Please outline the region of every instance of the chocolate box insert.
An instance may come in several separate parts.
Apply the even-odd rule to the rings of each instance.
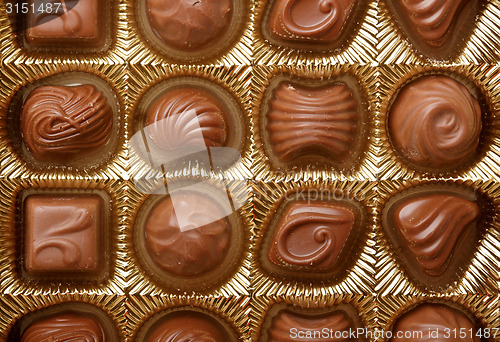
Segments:
[[[58,280],[62,282],[73,281],[84,283],[104,280],[109,273],[108,266],[110,262],[109,247],[109,198],[105,193],[98,191],[58,191],[32,190],[23,192],[20,199],[22,215],[21,235],[22,239],[20,251],[21,255],[21,275],[25,280],[48,281]]]
[[[67,72],[47,77],[31,83],[22,88],[13,97],[10,105],[8,117],[9,126],[14,128],[8,132],[12,145],[21,158],[28,163],[29,167],[38,168],[68,167],[78,169],[100,166],[110,158],[117,148],[120,111],[119,102],[112,88],[103,80],[96,76],[82,72]]]
[[[414,187],[395,195],[388,201],[383,210],[382,221],[384,231],[390,241],[398,259],[402,264],[404,270],[419,287],[429,290],[439,291],[456,285],[468,267],[486,228],[485,226],[492,209],[490,201],[485,197],[468,188],[449,184],[428,184]]]
[[[317,166],[322,168],[329,167],[342,170],[357,167],[366,146],[365,136],[367,113],[367,104],[356,79],[350,75],[333,76],[326,81],[312,78],[301,78],[282,75],[273,77],[265,93],[261,109],[259,130],[261,134],[265,150],[273,168],[284,169],[308,165]]]

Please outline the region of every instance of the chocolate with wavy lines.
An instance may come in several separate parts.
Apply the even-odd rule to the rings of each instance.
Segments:
[[[281,310],[273,319],[271,325],[267,333],[267,341],[278,342],[306,341],[323,342],[352,341],[347,337],[342,337],[342,333],[356,328],[352,319],[344,310],[337,310],[329,313],[309,314],[303,314],[286,310]],[[298,339],[291,334],[293,328],[308,338]],[[329,333],[325,336],[324,334],[325,330]]]
[[[341,253],[345,248],[346,242],[359,218],[354,210],[348,206],[340,203],[316,201],[309,202],[305,201],[298,201],[290,204],[283,213],[277,223],[270,241],[268,253],[268,260],[279,266],[295,269],[324,270],[332,269],[338,264]]]
[[[145,237],[146,250],[156,266],[172,275],[188,277],[204,274],[216,268],[225,259],[230,241],[230,223],[220,206],[210,197],[200,193],[184,191],[164,198],[155,205],[148,215],[144,231]]]
[[[103,261],[99,251],[102,242],[99,238],[103,220],[101,213],[103,203],[101,197],[94,195],[50,195],[29,195],[24,202],[24,265],[26,270],[29,274],[44,275],[57,272],[97,273],[100,269]]]
[[[166,44],[176,49],[184,51],[192,51],[196,49],[208,47],[216,42],[229,28],[233,10],[233,5],[232,0],[147,0],[147,11],[149,22],[154,33],[158,38]]]
[[[360,136],[361,116],[359,106],[352,91],[346,84],[341,82],[321,87],[306,87],[297,83],[282,82],[274,91],[269,103],[269,110],[267,114],[267,124],[268,138],[274,154],[280,162],[290,166],[294,166],[304,162],[312,163],[321,160],[328,164],[343,165],[349,161],[355,154]]]
[[[22,335],[21,342],[45,342],[49,341],[66,342],[76,341],[83,342],[104,342],[108,341],[103,328],[100,323],[95,317],[81,313],[75,313],[69,312],[56,315],[46,318],[41,318],[35,321],[29,326],[25,330]]]
[[[482,339],[477,336],[478,328],[467,315],[460,311],[445,304],[437,303],[422,303],[402,315],[396,320],[392,329],[394,337],[388,341],[391,342],[480,342]],[[405,337],[405,334],[412,338]],[[433,335],[429,335],[432,330]]]
[[[173,150],[194,147],[219,147],[224,146],[227,140],[228,131],[226,121],[226,116],[218,100],[212,95],[198,88],[190,87],[185,87],[168,91],[156,100],[148,109],[146,119],[147,133],[156,146],[164,150]]]
[[[66,163],[78,161],[86,157],[98,155],[106,146],[110,139],[113,128],[113,112],[102,92],[92,85],[81,85],[77,86],[41,86],[32,91],[25,102],[23,108],[21,124],[23,141],[35,160],[46,162]]]
[[[398,230],[418,264],[421,270],[432,276],[439,277],[446,272],[454,255],[465,252],[462,247],[463,243],[471,244],[470,240],[464,243],[464,236],[468,236],[467,231],[476,229],[481,211],[475,202],[454,194],[434,193],[415,196],[402,200],[395,207],[393,217],[394,228]]]
[[[479,143],[482,127],[481,108],[477,100],[464,85],[447,76],[423,76],[404,86],[400,91],[390,109],[388,121],[388,129],[391,142],[397,153],[414,167],[420,169],[434,171],[445,171],[464,166],[474,158]]]
[[[268,21],[268,26],[271,34],[277,38],[294,41],[313,41],[329,43],[337,42],[343,35],[352,11],[356,1],[352,0],[277,0],[272,3],[272,7]]]
[[[407,24],[421,41],[428,46],[434,48],[439,48],[446,44],[452,35],[456,34],[455,29],[463,12],[470,10],[473,1],[469,0],[396,0],[400,8],[407,19]]]
[[[146,334],[144,342],[183,342],[187,341],[208,342],[226,342],[231,340],[224,327],[208,314],[194,311],[185,310],[172,313],[167,315],[152,326]]]

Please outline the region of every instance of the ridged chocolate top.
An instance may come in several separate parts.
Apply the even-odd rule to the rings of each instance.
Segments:
[[[148,15],[150,24],[154,32],[163,42],[177,49],[187,51],[199,48],[204,48],[208,46],[219,38],[229,26],[232,10],[232,0],[147,0]]]
[[[481,110],[479,103],[464,85],[446,76],[424,76],[410,83],[401,89],[390,110],[389,119],[389,131],[391,142],[398,153],[404,158],[418,167],[436,170],[449,169],[461,166],[471,160],[475,153],[479,142],[482,127]]]
[[[230,223],[222,210],[214,200],[200,193],[190,192],[182,192],[165,198],[159,201],[151,211],[147,219],[145,230],[145,238],[147,250],[152,260],[157,266],[174,275],[187,276],[196,276],[210,271],[218,266],[226,255],[230,237]]]
[[[82,85],[78,86],[41,86],[32,91],[24,104],[21,123],[24,142],[35,159],[46,162],[72,162],[97,153],[103,149],[111,137],[113,124],[113,114],[105,96],[92,85]]]

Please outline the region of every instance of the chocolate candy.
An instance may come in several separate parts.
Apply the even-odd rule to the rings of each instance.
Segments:
[[[219,39],[229,27],[232,11],[232,0],[147,0],[147,10],[149,22],[154,33],[159,39],[169,46],[180,50],[189,51],[209,46]]]
[[[390,109],[388,121],[388,127],[390,140],[397,153],[414,168],[436,172],[441,171],[452,171],[471,162],[475,155],[479,143],[482,127],[481,108],[478,102],[465,86],[451,78],[444,76],[423,76],[403,87],[399,92]]]
[[[344,166],[350,162],[359,145],[361,122],[361,116],[360,109],[351,89],[346,84],[341,82],[320,87],[312,87],[290,82],[281,82],[274,91],[269,103],[269,110],[267,114],[267,132],[272,151],[281,165],[294,166],[306,163],[322,162],[339,166]]]
[[[70,7],[63,1],[58,2],[30,0],[27,7],[35,10],[29,9],[26,20],[26,33],[25,38],[27,43],[30,48],[39,49],[75,49],[86,48],[90,50],[103,47],[107,36],[109,35],[106,23],[106,2],[99,0],[84,0],[78,1],[74,7]],[[44,6],[44,10],[38,10],[39,6]],[[51,4],[50,9],[46,5]]]
[[[194,192],[184,192],[164,198],[157,203],[148,216],[144,233],[148,253],[155,264],[162,269],[170,274],[184,276],[193,276],[203,274],[219,266],[226,254],[230,238],[230,224],[222,210],[210,197]]]
[[[73,312],[67,312],[44,318],[40,318],[30,325],[26,329],[22,335],[21,342],[56,341],[64,342],[67,341],[85,341],[102,342],[109,341],[106,337],[104,330],[100,323],[94,316],[86,314]]]
[[[102,232],[105,228],[103,213],[103,199],[97,195],[45,195],[31,195],[26,198],[24,204],[24,266],[29,275],[67,277],[72,274],[79,273],[94,275],[100,272],[104,263],[102,245]]]
[[[271,10],[267,22],[269,33],[273,39],[291,43],[303,43],[306,47],[317,44],[317,48],[327,49],[333,47],[337,47],[343,42],[352,14],[356,1],[352,0],[331,1],[309,0],[276,0],[271,5]]]
[[[422,342],[426,341],[441,342],[480,342],[481,340],[477,335],[477,328],[468,316],[460,311],[447,305],[438,303],[422,303],[401,316],[396,321],[392,329],[393,335],[389,342]],[[455,331],[458,333],[448,333]]]
[[[77,86],[41,86],[32,91],[25,102],[23,107],[21,124],[23,141],[35,160],[39,161],[64,164],[82,160],[89,157],[98,156],[100,152],[104,150],[111,136],[113,128],[113,112],[102,92],[92,85],[81,85]]]
[[[146,120],[147,130],[151,139],[159,148],[167,151],[180,148],[185,149],[191,147],[221,147],[226,143],[227,135],[227,129],[225,115],[223,108],[215,97],[207,92],[198,88],[192,87],[186,87],[168,91],[155,101],[148,110]]]
[[[182,341],[198,341],[223,342],[232,341],[226,329],[218,321],[207,314],[195,311],[187,310],[180,311],[168,314],[153,325],[145,335],[144,342]]]
[[[469,262],[476,245],[479,220],[481,212],[474,193],[460,188],[436,188],[430,187],[420,188],[416,187],[396,197],[384,208],[384,227],[397,250],[407,272],[422,286],[436,289],[451,284],[454,279],[463,273],[462,269],[466,269],[465,264]]]
[[[417,0],[413,1],[395,0],[389,0],[388,2],[398,22],[416,48],[431,57],[441,59],[456,53],[463,45],[470,32],[467,32],[471,27],[475,17],[478,13],[478,0]]]

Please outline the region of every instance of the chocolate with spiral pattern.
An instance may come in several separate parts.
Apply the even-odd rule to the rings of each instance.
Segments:
[[[343,204],[317,201],[312,202],[302,201],[297,201],[288,206],[277,224],[269,246],[268,257],[271,262],[279,266],[296,269],[305,268],[312,270],[330,270],[339,262],[339,257],[352,230],[356,223],[357,217],[355,212],[349,207]]]
[[[464,85],[447,76],[423,76],[404,86],[400,91],[390,109],[388,121],[388,127],[390,139],[394,148],[399,155],[416,168],[433,171],[443,171],[457,168],[465,165],[475,156],[479,141],[482,128],[481,108],[477,100]]]
[[[69,312],[56,315],[48,318],[44,318],[37,320],[29,326],[22,335],[21,342],[48,342],[50,341],[65,342],[77,341],[82,342],[107,342],[106,335],[99,321],[94,316],[77,313]]]
[[[405,313],[396,320],[392,330],[394,337],[389,340],[389,342],[479,342],[482,340],[477,333],[479,328],[462,312],[445,304],[437,303],[422,303]]]
[[[76,86],[41,86],[32,91],[23,106],[21,125],[24,143],[37,161],[64,163],[77,161],[89,156],[94,156],[103,150],[111,137],[113,125],[113,112],[102,92],[97,90],[95,86],[89,84]]]
[[[352,11],[355,4],[355,0],[277,0],[272,5],[268,23],[270,33],[277,38],[295,41],[316,41],[330,43],[338,41],[342,36],[346,27]]]

